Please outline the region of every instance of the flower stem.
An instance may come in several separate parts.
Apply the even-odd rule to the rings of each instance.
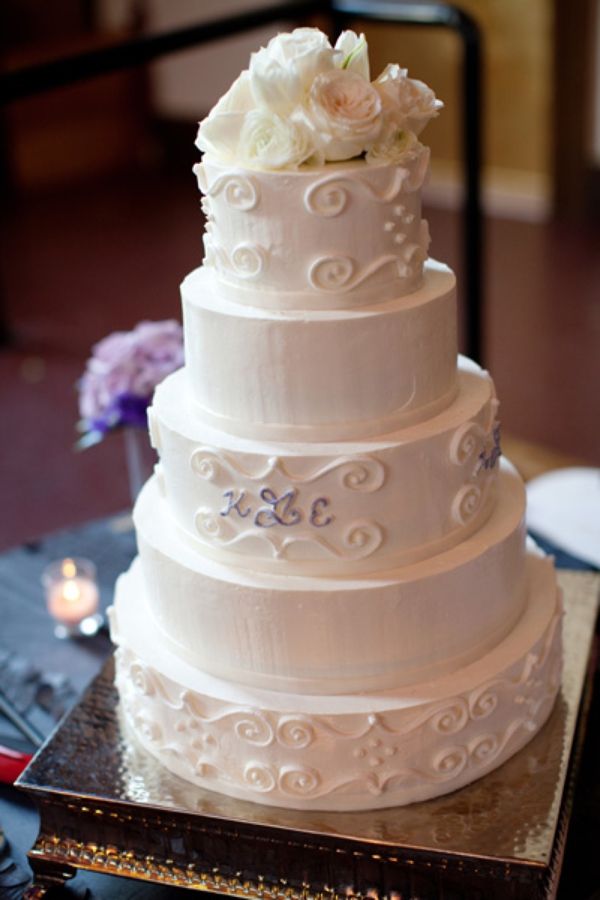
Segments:
[[[132,505],[134,504],[145,480],[145,469],[143,453],[143,441],[147,441],[147,434],[145,430],[139,429],[132,427],[127,427],[123,429],[128,473],[130,494]]]

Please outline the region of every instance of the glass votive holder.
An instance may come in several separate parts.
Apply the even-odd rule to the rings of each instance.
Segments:
[[[42,582],[45,592],[48,612],[55,622],[54,635],[61,639],[73,637],[87,637],[95,635],[103,623],[102,615],[98,612],[99,602],[99,592],[96,580],[96,569],[94,563],[84,558],[68,558],[50,563],[43,572]]]

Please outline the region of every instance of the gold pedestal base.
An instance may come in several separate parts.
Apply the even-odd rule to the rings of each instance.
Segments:
[[[37,898],[81,869],[224,894],[269,900],[337,900],[351,895],[426,900],[475,900],[530,900],[555,896],[572,801],[572,787],[586,722],[586,690],[588,663],[598,605],[599,577],[590,573],[560,572],[559,579],[565,595],[564,643],[565,659],[562,692],[548,722],[532,742],[499,769],[454,794],[404,808],[355,813],[319,813],[282,810],[234,800],[190,785],[163,769],[149,755],[129,741],[120,724],[111,660],[83,699],[19,779],[18,785],[36,801],[41,815],[40,834],[29,856],[36,880],[25,896]]]

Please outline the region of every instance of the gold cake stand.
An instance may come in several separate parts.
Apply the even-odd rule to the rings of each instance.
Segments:
[[[498,769],[472,785],[444,797],[408,807],[361,813],[322,813],[281,810],[235,800],[192,786],[166,771],[127,736],[120,721],[111,660],[83,698],[20,777],[17,785],[36,801],[41,817],[39,836],[29,855],[35,881],[24,897],[38,898],[82,869],[187,888],[262,900],[337,900],[348,896],[464,900],[530,900],[555,896],[572,802],[573,785],[586,723],[588,668],[598,604],[599,577],[595,574],[563,571],[559,576],[566,602],[564,625],[565,664],[562,691],[550,719],[529,745]]]

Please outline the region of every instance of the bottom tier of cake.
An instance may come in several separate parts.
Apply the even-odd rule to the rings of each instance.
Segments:
[[[280,807],[320,810],[354,810],[382,808],[424,800],[458,789],[492,770],[526,744],[547,720],[560,686],[561,664],[561,603],[551,562],[531,548],[527,558],[528,599],[524,613],[507,637],[481,659],[442,678],[387,691],[329,696],[296,694],[254,688],[209,676],[173,654],[165,645],[147,610],[141,570],[135,566],[119,580],[111,620],[112,636],[117,646],[117,681],[123,714],[139,740],[165,767],[192,783],[234,797]]]

